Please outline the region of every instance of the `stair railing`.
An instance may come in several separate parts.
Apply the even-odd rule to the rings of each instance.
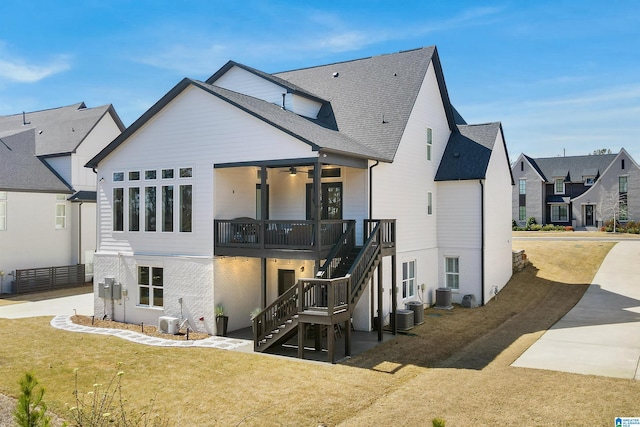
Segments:
[[[377,221],[364,244],[362,249],[347,274],[351,277],[351,297],[350,304],[355,304],[361,288],[371,268],[377,265],[377,260],[381,250],[380,241],[381,239],[382,221]]]
[[[315,278],[322,278],[327,279],[332,278],[334,272],[341,262],[344,257],[350,253],[355,246],[355,221],[351,220],[348,224],[346,229],[327,256],[326,261],[318,271]]]
[[[299,290],[298,286],[292,286],[280,296],[272,303],[255,316],[252,320],[253,331],[254,335],[254,348],[271,333],[281,325],[293,317],[297,312],[298,308]]]

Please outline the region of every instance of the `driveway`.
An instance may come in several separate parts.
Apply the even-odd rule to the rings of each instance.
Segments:
[[[515,361],[511,366],[541,369],[640,380],[639,365],[640,361],[640,241],[620,241],[611,250],[606,257],[585,294],[575,307],[571,310]]]
[[[26,300],[27,296],[21,301],[0,301],[0,318],[12,318],[10,319],[43,316],[70,315],[77,314],[93,316],[94,302],[93,292],[81,294],[34,301]]]

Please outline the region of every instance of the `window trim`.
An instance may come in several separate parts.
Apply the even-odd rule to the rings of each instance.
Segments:
[[[554,194],[565,194],[565,179],[563,178],[554,178]],[[561,180],[562,184],[562,191],[558,191],[558,184]]]
[[[569,222],[569,205],[567,204],[555,203],[557,204],[551,204],[550,206],[550,210],[551,222]],[[564,220],[561,218],[560,213],[560,209],[558,209],[558,216],[554,218],[554,207],[560,208],[563,207],[566,209],[566,219]]]
[[[433,214],[433,193],[430,191],[428,191],[427,194],[427,214],[428,216],[432,216]]]
[[[7,193],[6,191],[0,191],[0,231],[6,231],[7,229]]]
[[[55,230],[65,230],[67,227],[67,209],[66,196],[63,194],[56,194],[55,213]],[[61,207],[63,211],[62,215],[59,215],[58,210]],[[59,223],[61,219],[61,224]]]
[[[164,309],[164,267],[149,265],[137,265],[137,305],[138,307],[154,309]],[[155,302],[154,290],[158,290],[158,289],[162,291],[162,305],[156,305]],[[149,283],[141,283],[141,269],[144,268],[148,269],[148,277]],[[161,282],[159,285],[154,283],[154,270],[161,270]],[[148,293],[147,298],[149,299],[149,303],[145,304],[141,302],[142,299],[141,294],[143,289],[147,289]]]
[[[519,221],[526,221],[526,206],[522,205],[520,206],[519,207]]]
[[[417,293],[416,292],[417,288],[416,284],[417,272],[417,259],[413,259],[402,262],[402,274],[401,291],[402,299],[405,300],[415,298]],[[409,275],[410,271],[408,266],[413,265],[413,276]],[[405,278],[405,271],[408,274]]]
[[[444,260],[444,287],[451,290],[456,292],[460,290],[460,257],[453,255],[445,255]],[[449,271],[448,266],[449,268],[448,261],[450,259],[456,260],[455,267],[456,265],[456,271]],[[456,277],[455,281],[457,286],[455,287],[449,285],[448,277]]]
[[[432,151],[433,141],[432,128],[428,127],[426,129],[427,135],[426,150],[427,148],[426,156],[426,160],[431,162],[432,158]]]
[[[527,180],[526,178],[522,178],[520,179],[519,180],[519,195],[526,195],[526,184]]]
[[[628,176],[626,175],[620,175],[618,181],[618,193],[621,194],[627,194],[628,192]],[[622,185],[622,179],[624,179],[624,190],[623,192]]]

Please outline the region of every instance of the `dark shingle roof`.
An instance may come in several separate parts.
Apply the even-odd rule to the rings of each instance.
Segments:
[[[451,130],[455,129],[455,119],[448,97],[435,45],[414,50],[278,73],[274,75],[304,88],[330,102],[330,106],[325,106],[318,115],[319,120],[336,129],[341,133],[368,146],[374,150],[381,153],[388,162],[393,160],[409,117],[429,66],[433,63]]]
[[[95,202],[97,199],[97,193],[96,191],[92,191],[80,190],[82,191],[78,191],[68,198],[69,201],[76,202]]]
[[[525,156],[528,160],[547,182],[551,182],[554,178],[563,177],[567,177],[573,182],[579,182],[583,181],[584,177],[596,177],[603,173],[615,158],[618,154],[605,154],[601,155],[594,155],[574,156],[543,158],[533,158]]]
[[[0,116],[0,132],[15,131],[30,129],[36,129],[36,148],[35,155],[40,156],[47,156],[73,153],[79,145],[98,122],[107,112],[111,112],[120,129],[124,131],[124,126],[110,104],[93,108],[87,108],[83,102],[73,105],[45,110],[25,113],[23,118],[23,113],[6,116]]]
[[[458,125],[459,132],[452,133],[446,147],[435,178],[436,181],[468,180],[485,178],[486,172],[493,148],[501,128],[500,122],[475,125]]]
[[[0,132],[0,191],[25,191],[44,192],[71,193],[70,187],[46,163],[35,155],[35,147],[36,133],[35,128],[12,132]]]

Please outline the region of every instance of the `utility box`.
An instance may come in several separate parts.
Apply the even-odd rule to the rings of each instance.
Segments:
[[[114,295],[113,293],[114,289],[115,282],[114,278],[105,278],[103,282],[98,283],[98,293],[100,298],[113,299]]]
[[[424,323],[424,310],[422,302],[418,301],[411,301],[405,304],[405,309],[414,311],[414,326]]]
[[[475,295],[473,294],[467,294],[469,295],[464,295],[461,304],[462,307],[469,308],[476,308],[480,305],[476,302]]]

